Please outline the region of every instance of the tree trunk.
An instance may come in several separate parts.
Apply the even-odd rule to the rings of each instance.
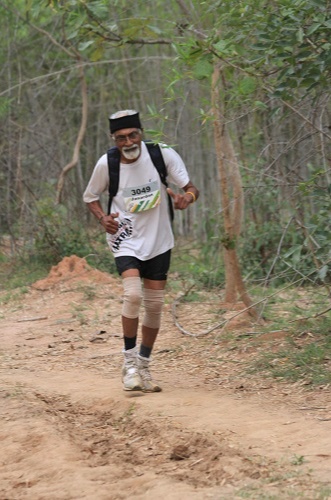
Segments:
[[[212,106],[215,146],[221,186],[221,201],[224,220],[224,235],[223,240],[225,272],[225,301],[234,304],[238,295],[254,318],[258,317],[256,310],[252,307],[252,303],[246,290],[242,277],[236,250],[236,240],[240,233],[243,211],[243,195],[241,178],[238,163],[236,159],[233,145],[225,125],[223,117],[219,85],[221,70],[220,63],[215,63],[212,81]],[[232,191],[232,200],[230,194]]]

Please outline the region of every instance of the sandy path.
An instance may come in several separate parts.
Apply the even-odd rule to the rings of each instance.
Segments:
[[[116,279],[94,274],[83,277],[80,271],[79,281],[63,279],[64,272],[50,288],[34,287],[24,296],[9,301],[0,308],[1,348],[0,387],[1,446],[0,499],[66,500],[77,499],[105,500],[130,499],[146,500],[158,498],[173,500],[263,498],[331,499],[331,427],[329,390],[310,392],[299,386],[280,386],[269,382],[245,378],[238,369],[240,361],[237,353],[236,362],[226,363],[233,355],[224,348],[221,365],[215,363],[215,351],[206,340],[184,338],[173,325],[169,305],[165,312],[163,332],[154,355],[153,366],[164,391],[159,394],[127,393],[122,390],[119,376],[122,360],[118,312],[120,283]],[[253,349],[244,345],[242,360]]]

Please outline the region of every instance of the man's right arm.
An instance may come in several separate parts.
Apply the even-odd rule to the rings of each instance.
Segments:
[[[87,206],[90,212],[97,218],[98,222],[102,223],[101,222],[104,217],[106,217],[106,215],[103,210],[103,209],[99,200],[97,200],[90,202],[86,203]]]
[[[105,213],[100,202],[100,195],[108,189],[109,177],[108,170],[107,155],[103,155],[97,163],[93,171],[90,179],[83,196],[83,199],[91,213],[95,216],[98,221],[105,229],[109,234],[115,234],[118,229],[118,223],[115,219],[120,214],[116,213],[108,215]]]
[[[90,211],[97,219],[100,224],[104,227],[107,233],[114,234],[118,231],[118,225],[119,225],[117,220],[114,220],[120,215],[117,213],[113,213],[109,215],[105,214],[99,200],[96,200],[88,203],[87,202],[87,206]]]

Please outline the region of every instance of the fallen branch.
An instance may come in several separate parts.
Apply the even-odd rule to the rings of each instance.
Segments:
[[[300,321],[312,319],[316,319],[316,318],[325,314],[331,310],[331,307],[328,307],[328,308],[324,310],[314,314],[314,315],[302,317],[289,321],[289,323],[292,323]]]
[[[25,318],[17,320],[18,322],[22,322],[35,321],[48,319],[48,317],[46,316],[39,316],[41,317]]]
[[[187,295],[194,285],[191,287],[180,297],[172,303],[172,314],[174,321],[175,326],[184,334],[197,338],[203,336],[207,335],[217,329],[222,327],[222,331],[216,336],[218,337],[222,332],[229,321],[238,316],[246,312],[250,309],[268,301],[271,298],[279,294],[285,290],[291,288],[302,280],[301,276],[299,279],[287,285],[273,293],[261,299],[254,303],[250,306],[238,312],[229,318],[218,323],[210,329],[200,333],[195,334],[184,329],[177,320],[176,307],[180,303],[181,299]],[[331,306],[325,310],[319,313],[316,313],[312,318],[320,316],[331,310]],[[313,270],[304,277],[307,278],[316,272],[316,270]],[[308,318],[302,317],[290,322],[308,319]],[[328,264],[331,260],[330,260],[325,263]],[[263,318],[259,318],[260,321]]]

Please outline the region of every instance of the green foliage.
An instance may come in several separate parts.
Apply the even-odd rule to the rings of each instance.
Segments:
[[[301,278],[303,282],[329,283],[331,278],[330,268],[331,254],[330,250],[331,242],[331,237],[329,229],[331,222],[331,198],[329,190],[325,183],[325,173],[321,169],[310,166],[311,174],[307,181],[298,183],[297,189],[293,189],[292,202],[285,207],[279,204],[279,191],[274,181],[267,178],[259,185],[247,189],[245,194],[247,208],[242,233],[238,243],[239,253],[245,275],[251,279],[263,279],[267,276],[276,283],[280,283]]]
[[[318,385],[329,384],[331,381],[331,375],[329,361],[331,354],[331,342],[326,332],[316,342],[310,342],[306,345],[302,346],[289,345],[284,349],[280,349],[276,352],[272,352],[264,353],[260,359],[256,363],[255,369],[264,371],[270,373],[273,377],[288,380],[295,382],[299,380],[306,380],[307,384]]]
[[[258,87],[278,97],[292,99],[296,92],[307,93],[315,90],[319,92],[328,87],[331,70],[330,42],[331,12],[329,3],[317,2],[310,0],[299,0],[295,1],[281,0],[276,4],[270,0],[261,0],[239,1],[234,5],[229,0],[222,2],[215,2],[201,6],[199,14],[201,25],[206,27],[204,32],[199,31],[199,36],[192,36],[193,30],[182,31],[181,35],[173,40],[179,58],[191,71],[191,77],[198,79],[210,78],[214,58],[222,62],[223,70],[227,75],[227,92],[232,85],[240,95],[252,95]]]
[[[186,244],[182,245],[179,241],[173,251],[171,270],[175,271],[187,284],[196,284],[207,289],[211,289],[223,287],[225,276],[223,260],[223,245],[221,240],[220,223],[215,217],[210,214],[206,213],[203,222],[205,226],[206,235],[206,239],[200,243],[194,242],[189,243],[189,248],[186,248]]]
[[[256,78],[246,76],[239,80],[238,86],[238,90],[239,94],[246,96],[254,93],[257,87]]]
[[[329,235],[324,245],[314,252],[310,244],[310,237],[307,238],[293,220],[289,227],[275,216],[274,218],[261,224],[257,224],[251,221],[247,223],[244,237],[240,241],[239,252],[245,276],[251,280],[265,280],[268,275],[268,282],[272,281],[276,285],[287,282],[301,280],[302,284],[311,282],[320,283],[329,281],[329,267],[328,263],[330,259],[329,242]],[[321,265],[316,267],[315,257],[320,254]],[[317,231],[327,232],[323,226],[318,225]],[[321,233],[317,240],[322,243]]]
[[[218,57],[248,73],[258,75],[264,79],[268,78],[267,83],[269,87],[274,89],[274,95],[289,99],[297,88],[308,92],[317,87],[322,88],[328,86],[331,67],[330,43],[331,14],[329,2],[324,3],[310,0],[299,0],[295,1],[281,0],[276,5],[269,0],[257,0],[259,1],[237,2],[236,7],[231,9],[229,2],[224,2],[220,8],[221,16],[219,26],[226,24],[227,30],[222,29],[222,39],[213,40],[213,49]]]
[[[86,258],[87,262],[93,267],[107,273],[117,275],[117,271],[113,255],[110,250],[105,240],[105,234],[103,231],[91,235],[87,235],[90,247],[90,251]]]
[[[12,99],[8,99],[7,97],[0,97],[0,118],[4,118],[8,113],[10,108],[10,105],[12,101]]]
[[[10,258],[0,253],[0,291],[7,290],[8,294],[2,297],[2,301],[8,302],[12,297],[18,297],[27,291],[26,287],[43,278],[48,274],[51,265],[57,264],[64,256],[76,255],[80,257],[84,257],[90,266],[104,272],[117,275],[117,272],[113,256],[105,242],[105,236],[103,232],[90,236],[83,229],[79,232],[75,224],[69,226],[64,230],[52,235],[51,240],[45,233],[45,228],[38,236],[35,242],[28,245],[21,249],[19,254]],[[58,231],[58,225],[53,226],[49,223],[48,232],[52,229]],[[87,289],[86,294],[91,298],[93,291]],[[21,289],[18,293],[13,294],[10,290]]]
[[[34,257],[23,254],[19,256],[9,257],[2,256],[0,260],[0,291],[4,290],[8,291],[7,295],[2,297],[3,302],[9,300],[13,295],[12,290],[20,288],[20,291],[16,295],[20,296],[21,294],[26,292],[26,286],[28,286],[47,275],[49,270],[49,266],[43,262],[37,261]]]
[[[294,456],[291,461],[292,464],[295,465],[301,465],[305,463],[306,461],[305,457],[301,455],[294,455]]]
[[[205,56],[197,61],[194,65],[193,68],[192,75],[194,79],[201,80],[210,77],[213,71],[213,67],[211,59],[209,56]]]
[[[323,186],[324,180],[323,172],[319,170],[312,172],[312,176],[304,183],[300,183],[299,188],[303,195],[305,201],[310,203],[314,208],[306,217],[306,220],[301,222],[301,227],[304,223],[304,231],[301,246],[300,244],[291,255],[296,256],[298,262],[301,260],[302,255],[309,254],[310,268],[316,267],[316,274],[319,281],[329,283],[331,279],[331,236],[330,232],[331,222],[331,195],[329,186]]]
[[[90,247],[87,240],[86,231],[79,221],[70,219],[66,206],[60,205],[56,205],[52,199],[44,198],[37,202],[36,206],[37,214],[37,223],[38,229],[35,236],[34,249],[36,259],[49,263],[59,262],[65,256],[75,255],[83,257],[90,253]]]
[[[151,24],[152,22],[151,18],[145,18],[141,19],[131,19],[128,24],[127,28],[123,29],[123,34],[124,38],[130,39],[139,37],[154,38],[158,37],[161,34],[161,30]]]

